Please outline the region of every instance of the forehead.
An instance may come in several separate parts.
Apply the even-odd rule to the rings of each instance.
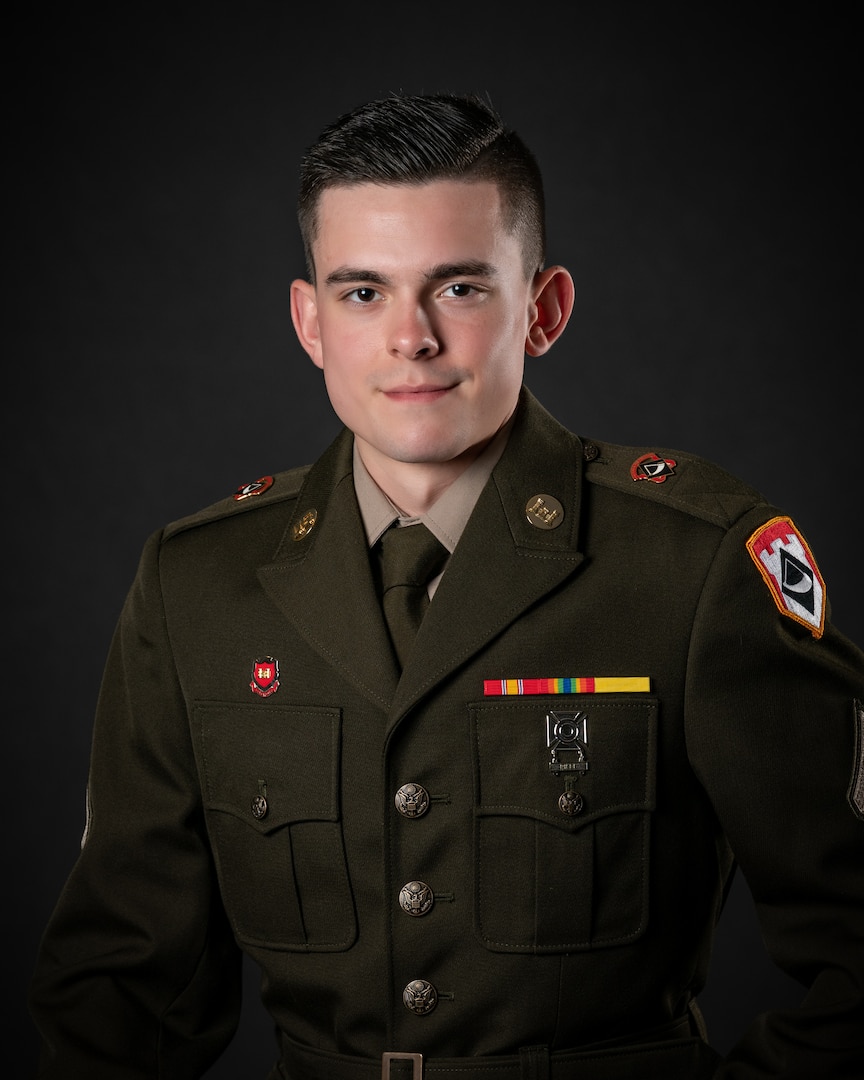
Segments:
[[[456,259],[483,258],[489,261],[504,262],[511,258],[521,259],[520,245],[515,235],[506,228],[499,189],[492,181],[440,180],[424,184],[365,184],[329,187],[322,193],[318,208],[316,237],[313,246],[316,265],[319,271],[347,261],[353,265],[376,265],[376,260],[433,263]]]

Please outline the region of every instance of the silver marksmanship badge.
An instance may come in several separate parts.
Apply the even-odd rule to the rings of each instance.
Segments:
[[[549,769],[551,774],[563,776],[564,789],[558,800],[558,810],[567,817],[573,817],[582,813],[585,807],[585,798],[577,789],[580,778],[588,771],[589,763],[587,758],[588,736],[588,715],[584,711],[568,712],[549,711],[546,716],[546,743],[550,752]]]
[[[574,712],[560,712],[550,711],[546,717],[546,742],[550,752],[549,770],[554,774],[575,774],[576,779],[588,770],[587,749],[588,740],[587,713],[582,711]]]

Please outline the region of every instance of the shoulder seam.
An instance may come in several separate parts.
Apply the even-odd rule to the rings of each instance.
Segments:
[[[252,495],[239,500],[233,495],[212,504],[192,514],[168,523],[162,531],[162,543],[183,532],[232,517],[286,501],[297,497],[310,466],[305,465],[293,469],[273,474],[273,484],[259,495]]]
[[[722,467],[700,456],[672,449],[623,446],[588,440],[598,451],[587,465],[585,474],[588,482],[634,497],[651,501],[727,529],[744,514],[758,505],[768,505],[768,501],[757,491]],[[672,473],[661,483],[635,479],[629,468],[645,453],[655,453],[675,462],[675,468],[691,471],[691,480],[697,478],[697,484],[688,488],[682,495],[675,492],[676,472]]]

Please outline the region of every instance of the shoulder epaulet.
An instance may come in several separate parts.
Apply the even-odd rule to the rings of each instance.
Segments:
[[[240,486],[233,494],[195,513],[172,522],[163,529],[162,536],[163,542],[178,533],[241,513],[260,508],[297,497],[310,466],[306,465],[271,475],[267,475]]]
[[[754,506],[766,504],[766,500],[759,492],[719,466],[695,455],[672,449],[623,446],[583,437],[587,481],[637,497],[656,500],[681,511],[726,528]]]

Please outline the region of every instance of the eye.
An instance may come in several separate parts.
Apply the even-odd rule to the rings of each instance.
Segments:
[[[345,298],[363,304],[367,304],[378,298],[379,294],[374,288],[367,286],[361,286],[350,291]]]
[[[458,298],[467,297],[478,291],[476,286],[463,282],[455,282],[443,289],[443,295],[449,295]]]

